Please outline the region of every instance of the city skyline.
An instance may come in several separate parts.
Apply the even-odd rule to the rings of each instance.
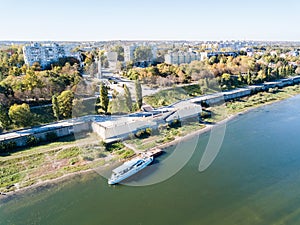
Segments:
[[[300,30],[293,27],[293,23],[300,20],[300,16],[297,11],[300,5],[296,0],[288,0],[283,2],[261,1],[242,2],[235,0],[225,1],[217,0],[212,2],[206,1],[187,0],[183,2],[178,0],[161,2],[154,0],[149,4],[135,0],[123,1],[116,0],[110,1],[104,1],[88,0],[83,3],[77,0],[73,1],[60,1],[56,0],[45,2],[34,0],[25,1],[13,0],[1,3],[3,11],[0,16],[3,23],[0,32],[0,40],[41,41],[51,40],[56,41],[92,41],[123,40],[233,40],[292,41],[299,41]]]

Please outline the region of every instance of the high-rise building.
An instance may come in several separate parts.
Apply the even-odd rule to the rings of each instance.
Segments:
[[[38,43],[32,43],[31,45],[27,45],[23,47],[24,59],[25,63],[30,66],[34,65],[33,64],[33,63],[38,62],[41,66],[43,68],[54,62],[59,60],[61,58],[69,57],[73,57],[79,60],[80,60],[80,56],[79,53],[75,53],[71,52],[71,49],[65,46],[61,46],[56,43],[46,44],[47,45],[42,45]]]
[[[118,53],[116,52],[107,52],[107,58],[109,66],[109,69],[113,71],[115,71],[117,68],[117,63]]]
[[[132,45],[130,46],[125,46],[124,49],[124,58],[125,62],[134,61],[134,52],[137,47],[138,46]]]
[[[134,51],[140,46],[136,45],[132,45],[128,46],[125,46],[124,49],[124,61],[126,62],[133,61],[134,63]],[[151,48],[152,55],[152,59],[149,61],[155,61],[157,57],[157,47],[153,45],[148,46]]]
[[[194,52],[184,52],[180,51],[178,52],[171,52],[165,55],[165,63],[170,64],[180,65],[181,64],[188,64],[192,62],[192,61],[201,60],[201,56],[198,54]]]

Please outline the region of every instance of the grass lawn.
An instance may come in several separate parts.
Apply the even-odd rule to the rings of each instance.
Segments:
[[[34,147],[14,153],[9,156],[4,156],[0,157],[0,192],[4,192],[31,185],[44,180],[56,178],[66,174],[91,168],[92,165],[105,165],[105,157],[109,154],[99,140],[99,138],[95,139],[95,134],[91,134],[79,140],[64,139],[54,143],[47,144],[42,146]]]

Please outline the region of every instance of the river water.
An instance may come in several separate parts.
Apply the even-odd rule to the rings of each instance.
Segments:
[[[107,185],[107,180],[98,174],[78,176],[71,180],[65,181],[38,191],[33,191],[0,204],[0,225],[25,225],[29,224],[48,225],[167,225],[179,224],[188,225],[212,224],[217,225],[296,224],[300,224],[300,142],[299,138],[300,130],[300,95],[281,102],[259,108],[228,122],[225,137],[220,151],[215,160],[209,168],[203,172],[198,171],[199,163],[208,140],[209,134],[202,134],[197,142],[196,150],[189,161],[178,173],[167,180],[153,185],[138,187],[123,185],[111,186]],[[151,174],[159,173],[159,166],[166,166],[164,163],[173,150],[169,149],[166,154],[158,158],[157,168]],[[185,142],[179,147],[183,152],[192,147],[194,139]],[[139,175],[147,179],[147,171],[142,171]]]

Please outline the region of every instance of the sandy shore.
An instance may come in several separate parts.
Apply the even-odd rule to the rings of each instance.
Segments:
[[[32,185],[12,191],[6,193],[0,194],[0,204],[2,201],[6,201],[15,197],[16,196],[21,195],[27,192],[27,191],[31,191],[43,189],[48,187],[54,184],[59,184],[59,183],[64,181],[76,177],[74,176],[79,176],[87,174],[91,174],[96,171],[93,169],[89,169],[87,170],[79,171],[74,173],[66,174],[60,177],[54,179],[42,181]],[[204,124],[207,126],[203,128],[195,131],[187,135],[180,137],[179,137],[174,140],[170,142],[159,145],[151,149],[148,150],[158,149],[156,148],[162,149],[162,150],[175,145],[183,141],[189,140],[190,139],[198,135],[204,134],[209,132],[215,127],[226,123],[240,116],[248,113],[258,108],[259,108],[279,102],[284,100],[286,99],[281,99],[283,100],[279,100],[265,103],[265,104],[250,108],[244,111],[236,113],[236,114],[229,115],[226,119],[220,121],[214,124]]]

